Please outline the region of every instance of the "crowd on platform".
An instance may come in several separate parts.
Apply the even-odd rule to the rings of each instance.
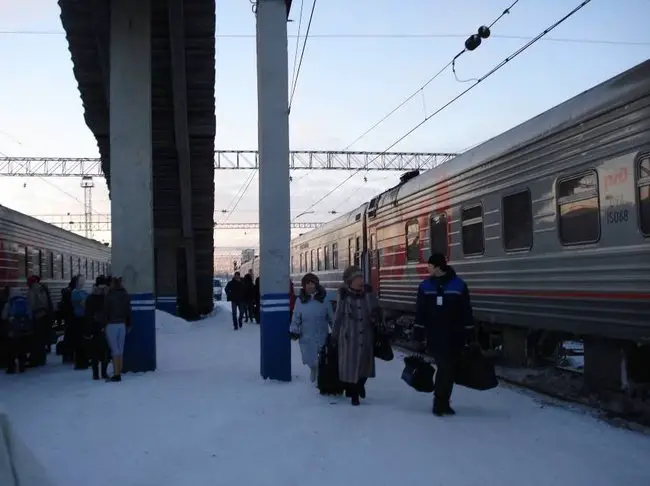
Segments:
[[[26,294],[18,287],[6,287],[0,295],[0,364],[8,374],[23,373],[27,368],[44,366],[54,343],[57,355],[61,355],[63,362],[73,364],[75,370],[92,370],[92,377],[95,381],[101,378],[111,382],[121,382],[122,361],[125,338],[131,324],[131,302],[121,278],[98,276],[90,294],[85,289],[85,280],[82,275],[73,276],[68,286],[61,290],[61,298],[55,309],[47,286],[37,275],[27,278],[27,290]],[[108,376],[108,365],[112,362],[112,376]],[[57,336],[62,329],[63,336]]]

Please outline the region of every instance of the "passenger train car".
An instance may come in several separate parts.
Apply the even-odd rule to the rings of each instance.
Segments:
[[[91,287],[96,276],[109,274],[111,252],[109,247],[97,241],[88,239],[0,205],[0,289],[7,286],[20,288],[26,290],[26,278],[31,275],[38,275],[49,288],[53,302],[56,306],[61,296],[61,289],[67,286],[73,275],[82,274],[87,278],[87,287]]]
[[[650,344],[650,61],[645,62],[591,89],[437,167],[400,183],[362,206],[291,241],[291,275],[297,287],[304,272],[315,271],[330,290],[340,285],[342,270],[352,262],[361,265],[387,314],[399,318],[413,315],[418,283],[428,275],[426,260],[432,252],[445,253],[456,270],[469,284],[476,319],[490,327],[506,329],[542,330]]]

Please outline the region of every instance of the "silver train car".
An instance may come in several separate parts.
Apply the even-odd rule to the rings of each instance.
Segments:
[[[111,249],[100,242],[83,237],[0,205],[0,290],[6,286],[19,288],[26,292],[26,280],[28,276],[37,275],[41,277],[41,281],[48,286],[54,305],[59,302],[62,289],[67,286],[73,275],[81,274],[86,277],[87,290],[91,289],[95,276],[110,274]]]
[[[650,60],[639,65],[494,138],[440,166],[404,182],[372,199],[369,203],[291,241],[293,279],[299,286],[299,274],[314,270],[329,287],[340,278],[340,272],[350,260],[361,265],[387,313],[397,318],[413,315],[417,285],[427,274],[426,260],[432,251],[443,252],[470,287],[475,317],[487,327],[503,330],[505,354],[524,358],[529,347],[528,338],[536,331],[584,336],[586,364],[600,362],[608,371],[594,373],[599,377],[621,374],[620,352],[644,348],[627,343],[650,344]],[[335,247],[354,250],[354,257],[338,261],[336,270],[326,257]]]

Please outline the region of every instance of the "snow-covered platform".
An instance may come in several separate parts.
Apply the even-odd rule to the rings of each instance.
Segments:
[[[345,398],[333,399],[320,396],[309,383],[296,345],[293,351],[294,382],[288,383],[265,382],[259,377],[259,326],[252,324],[233,332],[228,310],[222,303],[215,317],[191,324],[163,313],[158,313],[158,372],[139,375],[126,375],[122,383],[92,382],[89,372],[74,371],[59,363],[18,376],[0,376],[0,400],[9,414],[16,431],[60,486],[115,486],[311,486],[349,484],[360,486],[456,486],[511,485],[521,486],[650,484],[650,437],[611,427],[580,411],[552,405],[542,399],[503,387],[485,393],[457,387],[453,399],[458,415],[438,419],[431,414],[431,396],[411,391],[400,379],[402,360],[377,364],[378,378],[369,382],[368,397],[360,407],[351,407]]]

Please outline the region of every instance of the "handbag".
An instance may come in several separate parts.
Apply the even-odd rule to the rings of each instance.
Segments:
[[[481,349],[479,345],[470,345],[465,348],[461,354],[456,372],[455,383],[468,388],[481,391],[489,390],[498,386],[498,381],[493,362],[486,357]]]
[[[394,359],[394,355],[389,338],[385,335],[381,333],[377,332],[375,335],[374,348],[374,356],[379,359],[385,361],[390,361]]]
[[[330,333],[327,338],[325,343],[319,353],[319,359],[317,381],[317,386],[321,395],[342,395],[344,390],[344,384],[339,380],[338,359],[338,349]]]
[[[430,393],[434,391],[434,376],[435,372],[433,366],[429,363],[420,355],[415,355],[404,358],[405,367],[400,378],[409,386],[419,392]]]

